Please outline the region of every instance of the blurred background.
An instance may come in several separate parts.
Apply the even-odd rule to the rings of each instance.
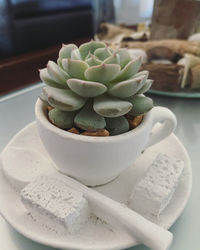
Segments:
[[[67,0],[0,0],[0,95],[32,83],[39,81],[37,69],[45,66],[48,60],[56,60],[58,52],[62,44],[72,42],[78,45],[91,39],[101,28],[101,23],[107,23],[136,27],[135,25],[141,24],[148,29],[153,23],[154,27],[151,31],[151,35],[150,39],[172,38],[185,39],[190,35],[198,31],[200,26],[200,1],[196,0],[176,0],[172,1],[164,0]],[[175,22],[175,29],[172,28]],[[158,16],[155,15],[155,9]],[[137,31],[141,29],[136,28]]]
[[[107,21],[119,23],[132,24],[147,21],[151,18],[153,7],[153,0],[113,0],[115,1],[108,0],[104,1],[100,0],[50,0],[0,0],[0,58],[4,58],[13,55],[15,55],[29,51],[43,48],[71,40],[77,38],[85,37],[93,35],[93,23],[92,14],[96,14],[95,19],[99,18],[98,13],[103,15],[99,21]],[[115,17],[109,14],[113,11]],[[95,24],[97,29],[98,24],[96,22]]]
[[[0,0],[0,56],[1,58],[22,53],[29,51],[43,48],[69,40],[85,36],[92,36],[92,21],[91,0],[22,0]]]

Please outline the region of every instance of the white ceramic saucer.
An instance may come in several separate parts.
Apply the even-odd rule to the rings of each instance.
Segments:
[[[67,234],[63,235],[56,234],[56,231],[51,231],[37,224],[28,214],[20,200],[19,193],[15,191],[6,180],[1,170],[0,172],[0,211],[3,217],[19,232],[25,236],[33,240],[43,244],[58,248],[67,249],[80,249],[95,250],[122,249],[137,245],[137,241],[122,230],[117,230],[93,216],[81,231],[76,234],[72,235]],[[171,202],[162,214],[159,220],[155,218],[149,218],[165,228],[169,228],[181,214],[189,198],[192,185],[192,171],[188,154],[181,143],[173,133],[170,137],[146,150],[138,159],[133,166],[121,174],[118,178],[106,185],[95,188],[98,191],[120,202],[127,203],[128,198],[135,183],[142,175],[157,155],[159,153],[165,153],[171,156],[181,159],[185,162],[185,166],[184,173],[177,189],[171,201]],[[2,155],[10,150],[11,147],[23,147],[36,150],[41,153],[47,158],[49,158],[45,150],[40,141],[35,122],[30,124],[22,130],[11,140],[2,153]],[[16,163],[16,167],[20,162],[20,158]]]

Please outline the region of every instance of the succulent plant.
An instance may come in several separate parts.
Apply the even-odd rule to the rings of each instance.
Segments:
[[[152,80],[148,79],[148,71],[144,71],[138,72],[142,63],[140,57],[132,58],[127,49],[121,48],[115,51],[108,47],[102,42],[93,41],[82,44],[79,48],[73,44],[63,45],[59,52],[59,56],[57,62],[49,61],[46,68],[40,70],[40,79],[48,85],[44,89],[40,98],[55,108],[49,112],[49,119],[57,126],[64,129],[69,129],[74,125],[81,129],[89,131],[94,131],[106,128],[113,135],[123,133],[129,130],[128,122],[123,115],[129,113],[134,116],[144,114],[153,107],[153,103],[151,99],[143,95],[151,86]]]

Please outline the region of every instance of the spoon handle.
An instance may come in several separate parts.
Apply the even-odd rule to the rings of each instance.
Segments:
[[[172,242],[173,237],[172,233],[146,219],[142,216],[130,209],[124,205],[90,188],[89,188],[75,180],[67,176],[64,177],[67,184],[71,187],[82,192],[88,201],[93,213],[98,217],[110,224],[119,228],[123,227],[130,235],[134,236],[137,240],[153,250],[168,250]]]
[[[145,245],[151,249],[156,250],[168,250],[172,242],[173,237],[172,233],[146,219],[142,216],[130,209],[124,205],[117,202],[107,197],[98,193],[94,195],[94,194],[88,192],[85,196],[88,200],[94,214],[108,223],[114,226],[123,227],[130,235],[134,236],[137,240]]]

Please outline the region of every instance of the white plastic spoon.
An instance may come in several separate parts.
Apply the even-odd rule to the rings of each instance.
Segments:
[[[84,196],[88,201],[92,211],[95,215],[113,226],[122,227],[131,235],[133,235],[138,241],[138,242],[142,243],[148,247],[153,250],[165,250],[169,249],[173,239],[172,233],[157,225],[146,219],[137,213],[125,206],[109,198],[90,188],[89,188],[75,180],[67,176],[62,175],[58,175],[72,188],[82,192]]]

